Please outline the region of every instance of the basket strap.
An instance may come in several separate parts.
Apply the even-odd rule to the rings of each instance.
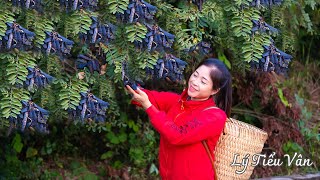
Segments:
[[[205,139],[204,141],[203,139],[202,143],[204,147],[205,148],[211,162],[214,173],[214,179],[217,180],[218,180],[218,178],[215,170],[214,161],[209,149],[208,145]],[[204,109],[203,111],[205,111],[209,109],[219,109],[219,108],[215,106],[211,106],[209,107]]]
[[[211,106],[206,108],[202,111],[205,111],[211,109],[219,109],[219,108],[215,106]]]
[[[214,173],[214,179],[217,180],[218,180],[214,165],[214,161],[209,149],[208,145],[207,144],[206,140],[203,140],[202,143],[204,147],[205,148],[211,162]]]

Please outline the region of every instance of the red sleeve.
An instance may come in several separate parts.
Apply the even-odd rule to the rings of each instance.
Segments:
[[[152,105],[153,105],[159,109],[159,110],[167,112],[174,103],[175,102],[179,100],[180,96],[181,95],[171,92],[163,92],[153,91],[141,88],[142,92],[143,91],[147,94],[150,101]],[[141,107],[141,106],[142,105],[137,102],[132,100],[131,103]]]
[[[166,113],[158,110],[155,106],[150,106],[146,111],[150,118],[150,120],[155,129],[168,140],[171,144],[180,145],[190,144],[198,142],[214,136],[220,135],[224,127],[226,120],[227,116],[226,116],[225,112],[219,109],[212,109],[201,112],[198,116],[184,126],[177,126],[172,120],[167,118]]]

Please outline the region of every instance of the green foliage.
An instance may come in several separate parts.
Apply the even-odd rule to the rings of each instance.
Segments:
[[[83,81],[81,81],[75,78],[69,78],[71,79],[63,80],[62,79],[56,82],[60,83],[59,84],[61,88],[59,94],[58,92],[59,96],[58,102],[59,100],[61,107],[61,109],[68,110],[75,110],[76,108],[79,104],[81,97],[80,93],[82,92],[86,92],[88,89],[88,85]]]
[[[281,101],[286,107],[291,106],[291,104],[289,104],[288,100],[286,98],[283,94],[283,92],[281,88],[278,88],[278,95]]]
[[[253,9],[246,9],[239,12],[232,12],[233,14],[233,16],[230,23],[234,34],[237,37],[246,37],[250,36],[252,27],[252,19],[258,19],[259,17],[259,11],[255,9],[251,8]]]
[[[139,63],[139,67],[140,69],[151,68],[153,69],[153,67],[157,62],[157,61],[159,58],[159,53],[155,52],[156,53],[138,53],[136,59],[137,57],[137,59]]]
[[[258,62],[264,52],[263,44],[264,45],[269,45],[270,43],[270,41],[269,36],[268,36],[264,34],[257,34],[251,36],[249,41],[244,42],[242,46],[242,52],[243,60],[249,63],[249,62],[253,61]]]
[[[50,32],[54,29],[53,26],[54,26],[53,22],[47,19],[40,14],[36,11],[27,11],[26,14],[26,21],[25,19],[26,26],[27,28],[31,28],[36,35],[34,42],[34,43],[37,48],[41,48],[42,43],[43,44],[46,37],[45,31],[46,32]]]
[[[82,33],[87,34],[87,30],[88,32],[92,23],[92,18],[91,20],[92,15],[94,17],[98,16],[94,13],[89,11],[82,10],[78,10],[80,11],[75,11],[71,13],[73,14],[67,15],[66,20],[67,23],[63,24],[65,25],[65,27],[64,31],[66,35],[72,35],[73,37],[77,37],[79,33]]]
[[[36,156],[38,153],[37,149],[31,148],[33,147],[28,147],[26,154],[26,158],[28,158]]]
[[[145,37],[145,36],[147,32],[147,28],[143,25],[139,23],[135,23],[137,24],[130,25],[125,27],[127,36],[129,42],[131,42],[131,43],[135,41],[142,42]]]
[[[44,8],[45,16],[51,21],[56,23],[60,21],[61,19],[62,14],[61,13],[57,13],[62,11],[65,9],[62,9],[59,3],[59,1],[46,0],[42,0],[43,4],[44,4]]]
[[[120,114],[120,108],[117,102],[116,95],[116,89],[113,85],[112,87],[112,81],[104,76],[97,76],[96,79],[95,83],[92,87],[92,90],[97,97],[101,99],[108,99],[108,101],[110,105],[108,109],[107,108],[107,112],[109,115],[108,120],[110,121],[114,121]]]
[[[62,65],[61,61],[58,56],[53,55],[50,55],[46,56],[42,56],[38,64],[39,67],[44,71],[49,74],[53,76],[53,77],[60,78],[64,75],[63,74],[61,71],[63,68],[63,63]]]
[[[111,68],[112,66],[112,74],[110,74],[111,76],[115,81],[116,82],[120,82],[121,80],[122,62],[123,61],[128,60],[129,56],[129,51],[127,48],[123,49],[123,48],[112,45],[105,46],[104,44],[100,43],[100,46],[103,51],[106,55],[106,61]]]
[[[299,127],[302,134],[304,135],[306,142],[305,142],[309,148],[308,155],[310,159],[314,160],[313,162],[315,165],[315,167],[319,169],[316,165],[319,164],[319,158],[317,158],[319,155],[318,149],[320,146],[320,132],[319,134],[320,123],[316,123],[314,127],[310,127],[309,123],[312,122],[312,118],[313,114],[307,108],[304,99],[299,96],[300,95],[295,94],[295,96],[296,100],[300,107],[302,107],[302,115],[301,119],[298,124]]]
[[[127,11],[128,3],[129,5],[129,0],[108,0],[108,7],[110,11],[112,14],[119,13],[123,14],[126,9]]]
[[[32,53],[25,52],[21,52],[16,49],[15,49],[14,53],[8,53],[2,54],[0,55],[0,59],[6,62],[8,64],[4,66],[4,69],[6,69],[5,78],[9,84],[14,85],[23,85],[24,81],[25,81],[28,74],[27,66],[28,67],[34,67],[35,65],[36,60],[32,55]]]
[[[3,10],[1,14],[0,15],[0,38],[1,36],[0,40],[1,40],[3,36],[4,36],[7,29],[7,27],[6,23],[9,23],[7,22],[12,23],[14,20],[14,15],[11,11],[7,10]]]
[[[283,145],[283,149],[285,153],[287,153],[291,156],[295,153],[301,153],[303,152],[303,148],[298,144],[294,142],[290,141],[289,141]]]
[[[88,179],[93,180],[97,180],[100,178],[97,175],[87,169],[87,167],[81,163],[77,162],[78,161],[73,161],[72,163],[71,161],[70,167],[72,174],[71,172],[70,177],[72,177],[76,179],[84,180]]]
[[[21,138],[20,134],[16,134],[12,142],[13,149],[18,153],[20,153],[23,147],[23,143],[21,142]]]
[[[18,118],[16,117],[20,114],[20,110],[22,109],[22,106],[21,101],[25,101],[29,99],[29,92],[23,89],[11,88],[12,89],[1,88],[1,93],[0,100],[1,98],[0,105],[1,117],[7,118],[11,117],[12,118]]]

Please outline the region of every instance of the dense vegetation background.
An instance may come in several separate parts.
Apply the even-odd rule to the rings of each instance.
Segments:
[[[252,124],[267,131],[269,136],[262,153],[269,155],[274,151],[279,159],[285,154],[300,153],[314,162],[311,167],[284,166],[276,167],[256,166],[252,178],[284,174],[318,172],[320,167],[320,118],[319,27],[320,13],[318,0],[308,0],[261,1],[243,0],[207,0],[203,4],[199,1],[171,0],[166,1],[158,0],[143,1],[115,0],[55,0],[1,0],[0,6],[0,179],[49,179],[53,178],[96,179],[109,177],[116,179],[159,179],[157,159],[158,135],[148,123],[148,118],[144,112],[130,105],[130,96],[126,95],[123,85],[124,75],[150,89],[180,92],[184,88],[185,80],[201,60],[208,57],[214,57],[223,61],[233,74],[233,101],[232,117]],[[178,69],[179,64],[171,69],[165,63],[165,73],[159,73],[161,62],[179,62],[184,60],[187,64],[186,69]],[[149,73],[155,64],[158,71],[151,77]],[[184,77],[178,76],[183,72]]]

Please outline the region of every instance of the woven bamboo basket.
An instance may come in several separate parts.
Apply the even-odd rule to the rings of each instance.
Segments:
[[[253,163],[252,158],[253,155],[261,152],[265,142],[267,140],[268,136],[266,132],[252,125],[230,118],[226,122],[223,132],[220,137],[216,146],[214,154],[215,154],[215,159],[214,163],[215,167],[215,171],[219,180],[249,179],[253,171],[254,167],[250,164]],[[236,160],[236,163],[241,163],[243,158],[248,154],[249,154],[247,169],[241,174],[235,171],[241,172],[244,168],[243,166],[231,166],[235,158],[235,154],[239,154]]]

